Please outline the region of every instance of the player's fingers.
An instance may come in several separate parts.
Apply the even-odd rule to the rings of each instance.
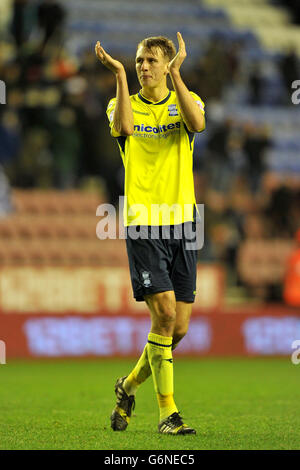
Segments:
[[[96,45],[95,50],[96,50],[96,54],[100,60],[104,60],[106,56],[106,54],[103,48],[101,47],[99,41]]]
[[[97,56],[99,54],[100,46],[100,45],[99,41],[98,41],[95,46],[95,51]]]
[[[99,50],[97,50],[96,53],[97,56],[100,61],[104,60],[103,59],[103,56]]]
[[[100,44],[99,49],[104,57],[106,57],[108,55],[105,51],[103,47],[102,47]]]
[[[177,32],[177,36],[179,44],[183,44],[182,43],[184,44],[184,41],[182,36],[180,32]]]
[[[95,48],[97,48],[99,50],[104,51],[103,47],[101,45],[100,41],[97,41]]]
[[[180,51],[185,52],[185,43],[180,32],[177,32],[177,34],[179,46]]]

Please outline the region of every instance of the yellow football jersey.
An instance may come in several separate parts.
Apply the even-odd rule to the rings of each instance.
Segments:
[[[169,90],[166,97],[159,102],[154,103],[145,98],[140,92],[130,97],[134,119],[134,133],[130,136],[122,136],[115,131],[113,123],[113,116],[116,103],[116,98],[111,99],[107,108],[107,115],[110,122],[111,136],[116,137],[125,169],[125,187],[124,222],[125,226],[134,225],[171,225],[193,220],[195,201],[193,173],[193,161],[194,133],[189,132],[181,115],[175,92]],[[190,92],[202,111],[204,116],[204,103],[197,94]]]

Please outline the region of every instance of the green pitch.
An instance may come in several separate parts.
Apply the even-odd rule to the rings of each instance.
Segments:
[[[126,449],[173,450],[226,449],[300,449],[300,402],[299,397],[300,365],[293,365],[289,358],[277,359],[208,359],[194,360],[178,359],[174,360],[175,380],[175,397],[177,405],[187,423],[197,429],[197,436],[166,436],[157,434],[158,410],[151,378],[139,388],[136,398],[136,408],[130,424],[125,432],[119,433],[111,431],[109,418],[115,401],[113,389],[116,378],[127,374],[134,364],[133,360],[108,360],[8,361],[7,365],[0,365],[0,449],[102,449],[109,450]]]

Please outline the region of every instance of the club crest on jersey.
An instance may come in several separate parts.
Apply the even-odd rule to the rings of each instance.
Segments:
[[[178,116],[178,112],[176,104],[170,104],[172,105],[168,105],[169,116]]]

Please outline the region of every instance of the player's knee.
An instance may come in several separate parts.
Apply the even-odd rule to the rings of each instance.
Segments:
[[[156,315],[157,319],[162,326],[173,325],[175,324],[176,316],[176,304],[170,297],[166,295],[162,295],[158,302],[157,301],[156,310]]]
[[[176,315],[176,311],[168,306],[163,306],[158,309],[157,314],[157,319],[162,326],[173,325],[171,326],[175,325]]]

